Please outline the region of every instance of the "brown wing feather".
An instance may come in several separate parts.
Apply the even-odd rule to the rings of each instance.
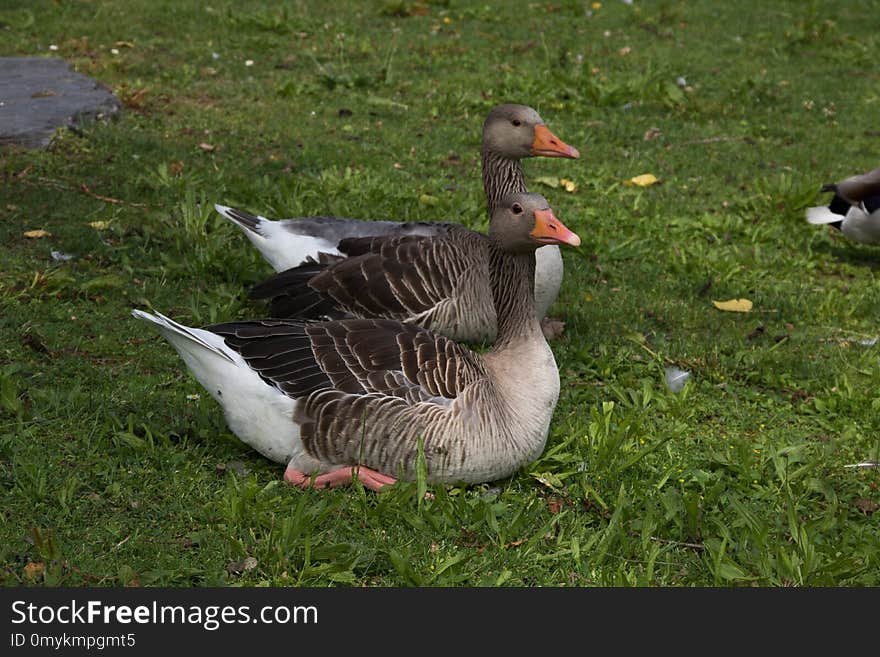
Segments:
[[[224,338],[262,378],[293,398],[300,398],[320,390],[332,389],[357,395],[375,393],[402,398],[411,402],[441,397],[454,399],[465,385],[487,375],[479,356],[450,340],[421,328],[391,320],[363,319],[308,323],[295,320],[269,319],[219,324],[205,327]]]
[[[354,377],[365,392],[374,392],[414,399],[433,397],[455,398],[463,387],[486,374],[480,358],[470,350],[446,338],[419,327],[388,320],[355,319],[336,322],[308,324],[305,329],[311,339],[316,361],[324,372],[336,383],[337,372],[344,370],[345,374]],[[416,386],[423,388],[423,394],[413,392]]]
[[[254,287],[250,294],[252,298],[272,298],[272,315],[278,317],[321,318],[345,315],[360,317],[380,317],[406,321],[416,321],[424,326],[430,327],[433,313],[456,302],[462,287],[468,284],[468,273],[483,268],[487,253],[487,237],[459,226],[451,226],[442,235],[431,237],[413,235],[344,239],[339,246],[350,256],[326,265],[311,263],[276,275]]]

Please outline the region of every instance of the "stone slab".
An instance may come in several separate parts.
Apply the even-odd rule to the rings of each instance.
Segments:
[[[86,122],[114,117],[121,112],[121,103],[105,85],[85,75],[73,71],[65,60],[57,58],[0,57],[0,147],[15,144],[29,148],[45,148],[57,128],[64,126],[75,130]]]

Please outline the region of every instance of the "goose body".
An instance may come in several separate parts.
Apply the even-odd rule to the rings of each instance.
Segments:
[[[272,316],[318,319],[289,299],[303,295],[303,285],[309,285],[305,272],[318,273],[324,269],[310,267],[319,261],[330,268],[340,265],[346,272],[351,268],[340,262],[353,255],[339,245],[379,237],[393,244],[401,238],[424,237],[420,271],[435,279],[444,271],[462,271],[470,269],[466,264],[453,262],[459,257],[485,262],[481,234],[468,230],[474,245],[456,253],[442,243],[451,236],[449,223],[363,221],[330,217],[317,217],[274,221],[218,204],[218,212],[241,227],[280,275],[261,283],[252,297],[278,299],[272,306]],[[492,110],[484,123],[481,153],[482,177],[490,216],[505,194],[526,191],[521,164],[521,158],[533,156],[578,158],[578,151],[560,140],[548,129],[536,111],[522,105],[500,105]],[[418,323],[420,312],[434,316],[433,329],[455,339],[474,341],[492,340],[496,330],[491,305],[487,268],[483,265],[479,271],[445,287],[456,292],[455,296],[431,297],[432,306],[403,316],[393,310],[401,300],[389,300],[389,309],[374,305],[371,312],[365,313],[363,308],[339,306],[333,316],[388,317]],[[535,297],[537,314],[542,319],[558,294],[563,276],[563,261],[557,245],[540,247],[536,253]],[[389,283],[364,274],[357,285],[386,287]],[[476,305],[486,308],[479,323],[466,316]],[[340,289],[326,297],[321,307],[326,310],[336,296],[351,294]],[[458,249],[467,242],[457,233],[455,239]],[[305,267],[290,275],[286,269]],[[381,267],[373,266],[369,271],[379,274]],[[431,243],[437,243],[436,253],[432,252]]]
[[[579,244],[579,238],[558,222],[540,194],[516,194],[492,215],[488,254],[499,327],[497,344],[483,356],[425,328],[386,319],[351,319],[322,322],[276,319],[225,323],[198,329],[183,326],[162,315],[135,310],[134,316],[155,325],[176,349],[197,379],[222,406],[230,428],[245,442],[273,461],[287,463],[286,481],[302,487],[348,484],[353,474],[374,490],[393,482],[395,477],[413,478],[420,445],[425,457],[429,481],[476,483],[506,477],[541,454],[559,392],[559,378],[553,354],[542,335],[533,307],[534,250],[539,243]]]
[[[859,243],[876,245],[880,243],[880,167],[867,173],[848,178],[840,182],[824,185],[821,191],[835,193],[829,205],[807,208],[806,219],[810,224],[826,224],[838,229],[848,238]]]

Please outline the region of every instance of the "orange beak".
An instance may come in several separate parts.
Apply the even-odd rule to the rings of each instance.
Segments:
[[[534,139],[531,153],[533,156],[554,157],[561,157],[575,159],[580,157],[578,150],[573,147],[568,145],[556,137],[545,125],[541,124],[534,127]]]
[[[535,211],[535,226],[530,235],[535,241],[544,244],[564,244],[576,247],[581,244],[581,240],[579,236],[570,230],[556,218],[552,209],[548,209]]]

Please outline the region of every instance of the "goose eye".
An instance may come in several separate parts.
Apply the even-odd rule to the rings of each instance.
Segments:
[[[518,127],[519,127],[522,125],[522,121],[521,121],[518,119],[514,119],[511,121],[513,126]]]
[[[523,213],[523,209],[521,205],[519,203],[515,203],[512,207],[512,212],[517,215],[521,214]]]

